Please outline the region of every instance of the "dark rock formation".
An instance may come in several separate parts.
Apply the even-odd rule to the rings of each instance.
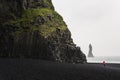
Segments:
[[[89,48],[88,57],[94,57],[92,51],[92,46],[93,45],[89,44]]]
[[[49,60],[61,62],[79,63],[83,63],[86,62],[86,58],[84,54],[82,52],[79,47],[76,47],[76,46],[71,38],[71,34],[61,16],[56,12],[55,11],[53,6],[51,0],[0,0],[0,57],[19,58],[36,58],[45,60]]]

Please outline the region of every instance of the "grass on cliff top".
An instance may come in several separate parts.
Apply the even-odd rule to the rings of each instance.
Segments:
[[[19,28],[19,30],[13,33],[15,36],[16,36],[22,33],[22,31],[23,33],[25,29],[29,29],[26,31],[32,32],[36,30],[38,30],[42,36],[47,37],[54,33],[55,31],[56,33],[56,29],[61,29],[59,30],[64,31],[67,27],[64,21],[63,22],[63,18],[56,12],[50,9],[46,8],[41,8],[39,9],[28,9],[24,11],[22,17],[18,19],[10,21],[11,22],[7,22],[7,24],[10,24],[15,26]],[[34,25],[34,24],[36,17],[37,17],[40,16],[44,19],[45,19],[45,22],[43,24],[39,25],[35,26],[37,25]],[[48,20],[47,17],[49,15],[53,16],[51,20]]]
[[[48,14],[52,14],[54,12],[51,10],[46,8],[42,8],[40,9],[29,9],[25,10],[22,17],[26,19],[26,18],[31,19],[32,19],[40,15],[40,16],[44,17],[48,15]]]

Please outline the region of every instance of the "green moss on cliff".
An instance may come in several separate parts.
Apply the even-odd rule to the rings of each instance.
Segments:
[[[36,30],[38,30],[42,36],[47,37],[54,33],[55,31],[56,33],[56,29],[61,29],[59,30],[63,31],[67,29],[67,27],[64,21],[63,22],[63,18],[56,12],[51,9],[45,8],[41,8],[39,9],[28,9],[24,11],[22,17],[14,20],[12,20],[4,24],[6,24],[13,25],[19,29],[11,34],[15,35],[13,36],[17,36],[19,35],[23,32],[25,31],[32,32]],[[39,17],[40,17],[40,21],[36,24],[36,18]]]
[[[54,9],[54,8],[50,0],[43,0],[46,7],[51,8],[49,9]]]
[[[40,16],[44,17],[48,15],[48,14],[52,14],[53,12],[51,9],[43,8],[39,9],[29,9],[25,10],[22,17],[26,19],[26,18],[31,19],[36,18],[34,17]]]

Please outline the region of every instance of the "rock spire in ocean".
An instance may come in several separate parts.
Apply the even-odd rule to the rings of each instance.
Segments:
[[[94,57],[92,51],[92,46],[93,45],[89,44],[89,48],[88,57]]]
[[[52,4],[51,0],[0,0],[0,57],[19,58],[33,58],[38,59],[55,61],[60,62],[78,63],[82,63],[86,62],[86,57],[79,47],[75,47],[77,46],[73,43],[73,41],[71,37],[71,33],[67,27],[66,23],[64,22],[62,17],[54,10],[54,6]]]

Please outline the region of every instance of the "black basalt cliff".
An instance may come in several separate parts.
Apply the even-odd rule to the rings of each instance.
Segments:
[[[0,57],[11,58],[33,58],[38,59],[55,61],[59,62],[78,63],[82,63],[86,62],[86,57],[82,52],[79,47],[75,47],[77,46],[73,43],[72,37],[71,39],[71,34],[65,23],[60,15],[55,11],[53,6],[51,0],[0,0]]]

